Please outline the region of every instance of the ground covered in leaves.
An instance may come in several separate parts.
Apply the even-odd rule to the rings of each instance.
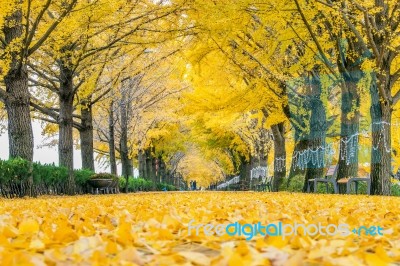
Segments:
[[[400,261],[400,240],[399,236],[400,198],[390,197],[272,193],[231,192],[165,192],[161,193],[142,193],[123,195],[102,195],[67,197],[44,197],[36,199],[0,199],[0,265],[69,265],[73,264],[86,265],[188,265],[390,265]],[[256,236],[250,241],[245,240],[244,236],[215,235],[207,236],[200,230],[198,235],[188,232],[188,223],[193,219],[193,224],[227,224],[237,222],[241,224],[260,222],[264,224],[275,222],[292,223],[335,224],[346,223],[352,227],[367,226],[380,226],[384,228],[383,236],[378,235],[372,236],[352,234],[347,236],[297,235],[283,238],[279,236]]]

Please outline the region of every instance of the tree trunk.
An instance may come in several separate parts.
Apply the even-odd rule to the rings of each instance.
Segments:
[[[358,173],[358,147],[359,139],[358,135],[359,131],[359,117],[358,115],[349,119],[346,119],[349,124],[342,123],[341,128],[340,146],[339,159],[339,167],[337,177],[337,179],[344,178],[353,177],[357,177]],[[344,120],[342,117],[342,121]],[[343,112],[342,115],[343,118]]]
[[[284,123],[282,122],[271,127],[271,128],[274,139],[274,174],[272,188],[273,191],[278,191],[281,183],[286,175],[286,157],[285,138],[284,133],[285,135]]]
[[[319,75],[319,71],[312,72],[312,77],[310,81],[311,92],[310,99],[310,108],[311,112],[310,121],[310,132],[308,136],[308,140],[307,147],[309,154],[310,158],[307,163],[305,179],[303,191],[306,191],[307,185],[309,179],[317,178],[321,178],[323,176],[325,165],[326,137],[327,125],[326,116],[326,112],[325,107],[321,99],[322,90],[322,86]]]
[[[293,151],[291,165],[287,184],[289,187],[290,182],[294,176],[299,175],[303,177],[305,176],[306,171],[306,167],[303,167],[299,166],[299,154],[305,150],[310,146],[309,144],[309,140],[308,138],[306,139],[301,139],[297,141],[296,142],[295,146]]]
[[[128,126],[127,108],[127,104],[122,99],[121,104],[121,129],[120,148],[120,152],[122,168],[122,176],[124,176],[126,180],[125,193],[128,193],[128,185],[129,177],[134,175],[133,174],[132,163],[129,157],[128,140],[127,134]]]
[[[310,142],[309,130],[312,110],[310,101],[309,97],[314,94],[312,91],[315,86],[306,86],[310,88],[306,95],[300,95],[300,96],[296,93],[290,93],[289,95],[292,99],[288,102],[292,104],[296,111],[289,111],[290,116],[288,118],[294,130],[294,141],[295,145],[293,150],[291,164],[288,179],[287,186],[289,186],[292,178],[300,174],[302,178],[305,178],[307,167],[307,159],[305,159],[307,151],[311,147]],[[304,110],[304,112],[297,112],[298,109]],[[307,85],[308,80],[306,80]]]
[[[240,156],[240,162],[241,162],[239,170],[240,180],[240,189],[243,190],[249,190],[250,186],[251,168],[252,157],[253,156],[249,155],[249,161],[248,159],[247,161],[245,156]]]
[[[162,183],[163,182],[162,178],[163,180],[163,176],[161,172],[162,162],[160,155],[158,158],[157,156],[157,179],[159,183]]]
[[[251,170],[257,167],[261,167],[261,158],[260,156],[261,152],[261,148],[259,145],[255,145],[256,156],[251,156],[250,161],[250,178],[248,182],[250,191],[251,190],[254,190],[255,184],[257,184],[259,180],[259,176],[252,176],[251,174]]]
[[[152,151],[151,155],[152,159],[152,179],[154,182],[155,183],[159,183],[158,179],[157,178],[158,164],[158,160],[155,156],[155,147],[152,147]]]
[[[268,133],[269,132],[265,129],[262,129],[261,132],[261,138],[259,152],[259,165],[262,167],[267,167],[268,165],[268,150],[265,146],[268,141],[267,137]],[[267,174],[268,176],[268,173]]]
[[[376,59],[381,60],[380,67],[377,74],[373,74],[373,80],[371,88],[370,86],[372,100],[371,107],[372,129],[371,175],[372,187],[372,194],[379,195],[390,195],[391,191],[391,155],[392,151],[391,142],[391,121],[394,102],[391,93],[395,84],[396,76],[391,71],[397,55],[397,59],[400,52],[394,50],[388,45],[389,35],[398,33],[398,14],[396,22],[392,20],[393,14],[390,14],[390,9],[387,2],[382,0],[375,0],[375,6],[380,9],[375,15],[375,29],[373,29],[373,34],[374,44],[380,54],[374,53]]]
[[[75,193],[75,183],[73,169],[74,171],[73,152],[73,107],[74,95],[73,76],[73,72],[66,61],[60,60],[60,86],[59,99],[60,103],[59,124],[59,162],[60,166],[66,167],[69,173],[67,193],[71,195]]]
[[[162,159],[160,155],[159,160],[159,179],[162,183],[166,183],[166,168],[165,163]]]
[[[4,80],[7,95],[5,101],[5,106],[7,111],[8,121],[9,155],[10,159],[18,157],[27,160],[31,164],[33,160],[33,151],[34,147],[32,126],[30,114],[30,95],[28,87],[28,73],[24,58],[19,58],[22,56],[21,51],[9,52],[10,59],[9,70],[5,75]],[[16,45],[12,43],[23,36],[22,15],[22,9],[16,9],[10,16],[6,17],[3,30],[6,47]],[[28,179],[28,195],[33,196],[32,186],[34,181],[31,173]]]
[[[344,83],[341,87],[342,91],[341,108],[341,132],[340,143],[339,162],[339,166],[337,178],[357,177],[358,173],[358,160],[359,126],[360,114],[359,110],[360,106],[360,96],[358,90],[358,82],[361,80],[363,73],[358,69],[351,72],[343,73]]]
[[[152,180],[152,175],[153,177],[152,170],[152,159],[151,152],[150,148],[147,148],[145,152],[146,160],[146,179],[148,180]]]
[[[388,101],[379,101],[378,89],[376,81],[373,81],[371,88],[371,94],[372,104],[370,109],[372,121],[372,141],[371,164],[371,194],[378,195],[390,195],[391,191],[390,185],[391,169],[391,122],[392,110]],[[382,81],[380,84],[384,84]]]
[[[156,148],[152,147],[152,152],[151,159],[152,165],[151,163],[152,171],[152,176],[151,180],[155,183],[153,184],[159,183],[158,176],[158,172],[157,174],[158,168],[158,159],[154,156],[152,155],[155,153],[155,149]],[[155,187],[154,188],[155,190]]]
[[[82,165],[82,169],[88,169],[93,171],[95,170],[94,163],[94,158],[93,135],[93,126],[92,107],[90,105],[82,107],[81,112],[81,125],[82,127],[80,131],[80,141],[81,149]]]
[[[143,178],[145,179],[149,179],[148,161],[147,157],[148,153],[147,149],[146,148],[143,152]]]
[[[170,185],[172,185],[172,174],[170,170],[166,170],[166,183]]]
[[[138,163],[139,173],[139,177],[144,178],[145,176],[145,168],[146,166],[145,161],[145,157],[144,153],[142,149],[139,149],[138,152]]]
[[[306,191],[308,180],[314,178],[321,178],[324,173],[325,164],[326,132],[327,128],[326,123],[326,114],[324,105],[320,99],[320,95],[318,95],[313,97],[311,101],[312,111],[310,122],[310,137],[308,145],[311,150],[311,160],[308,161],[307,166],[303,191]]]
[[[19,157],[32,162],[33,158],[33,135],[29,104],[30,100],[30,96],[27,84],[27,73],[26,66],[23,66],[23,69],[17,70],[10,70],[5,77],[5,81],[7,93],[7,99],[5,102],[5,106],[7,111],[8,119],[9,154],[10,158],[15,158]]]
[[[114,105],[112,101],[110,105],[109,116],[109,150],[110,162],[111,174],[116,175],[118,174],[117,171],[116,155],[115,150],[115,139],[114,120]]]

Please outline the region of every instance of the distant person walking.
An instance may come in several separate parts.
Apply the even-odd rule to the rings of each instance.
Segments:
[[[197,184],[196,181],[193,181],[193,189],[194,187],[193,191],[194,190],[198,189],[196,188]]]

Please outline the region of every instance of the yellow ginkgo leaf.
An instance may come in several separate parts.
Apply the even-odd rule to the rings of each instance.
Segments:
[[[36,233],[39,231],[39,225],[37,221],[33,219],[28,219],[24,221],[22,221],[19,225],[19,232],[20,234],[24,234],[29,233],[27,234]]]

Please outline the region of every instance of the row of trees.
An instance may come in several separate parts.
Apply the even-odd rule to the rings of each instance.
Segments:
[[[359,170],[360,144],[370,146],[370,168],[373,194],[390,194],[390,179],[392,160],[398,154],[397,147],[392,147],[392,122],[400,96],[399,82],[400,74],[399,4],[397,0],[379,1],[312,1],[290,0],[262,3],[246,0],[232,2],[220,1],[99,1],[91,2],[75,0],[63,1],[3,0],[0,18],[0,69],[1,81],[0,97],[6,108],[11,157],[21,157],[32,162],[33,154],[32,117],[44,121],[46,134],[58,134],[59,162],[70,170],[70,186],[73,191],[73,146],[77,144],[81,147],[83,168],[94,169],[95,151],[98,159],[110,164],[112,173],[116,173],[118,159],[122,165],[122,174],[127,177],[133,174],[133,167],[139,168],[139,175],[155,181],[168,180],[181,175],[187,180],[197,179],[200,186],[205,186],[239,172],[244,183],[248,181],[252,167],[273,164],[273,189],[277,191],[284,177],[302,175],[306,184],[308,179],[323,175],[324,169],[332,158],[339,166],[338,178],[356,176]],[[339,152],[332,155],[335,144]]]
[[[114,150],[118,150],[123,166],[123,175],[131,175],[131,149],[137,142],[133,144],[128,131],[133,122],[146,109],[180,90],[166,85],[162,73],[158,73],[145,81],[143,85],[139,84],[146,72],[156,66],[166,71],[160,64],[177,51],[178,47],[168,48],[168,42],[174,40],[189,28],[181,29],[179,23],[168,23],[179,18],[184,7],[178,2],[173,3],[145,1],[128,2],[124,1],[55,1],[17,0],[1,2],[0,27],[0,72],[1,78],[0,99],[4,104],[7,115],[10,157],[19,157],[33,162],[33,148],[32,117],[47,122],[45,131],[50,134],[58,132],[59,164],[68,168],[70,175],[69,181],[70,193],[74,190],[73,162],[74,128],[78,130],[82,155],[83,168],[94,170],[95,134],[93,130],[96,122],[98,110],[106,105],[109,113],[109,133],[107,134],[112,168],[115,173],[115,154]],[[116,122],[118,121],[120,131],[116,137]],[[117,136],[119,141],[119,148],[115,144]],[[132,114],[134,108],[137,114]]]
[[[333,161],[339,165],[338,178],[357,176],[359,169],[359,144],[369,138],[370,156],[370,172],[372,180],[372,193],[389,195],[393,156],[399,147],[392,147],[393,112],[400,98],[399,37],[399,1],[305,1],[295,0],[258,3],[243,0],[227,5],[223,2],[202,3],[196,2],[196,12],[207,13],[206,19],[193,15],[201,28],[207,29],[193,46],[190,59],[193,66],[193,85],[197,91],[194,97],[202,104],[200,113],[213,112],[213,118],[208,118],[203,133],[211,133],[210,138],[232,134],[230,142],[218,143],[215,147],[232,156],[232,145],[238,154],[240,169],[247,168],[247,176],[255,158],[265,162],[265,150],[258,154],[261,142],[265,142],[265,134],[259,135],[263,128],[269,129],[269,139],[274,144],[265,148],[274,150],[274,190],[278,189],[283,177],[302,174],[306,185],[308,179],[322,176],[332,152],[331,145],[338,143],[338,150]],[[256,132],[252,132],[251,120],[237,128],[244,116],[254,116],[258,123]],[[287,156],[287,137],[292,135],[292,154]],[[221,125],[221,118],[228,119],[236,115],[231,124]],[[242,144],[234,145],[236,139]],[[211,105],[208,98],[213,98]],[[366,129],[370,134],[363,134]]]

